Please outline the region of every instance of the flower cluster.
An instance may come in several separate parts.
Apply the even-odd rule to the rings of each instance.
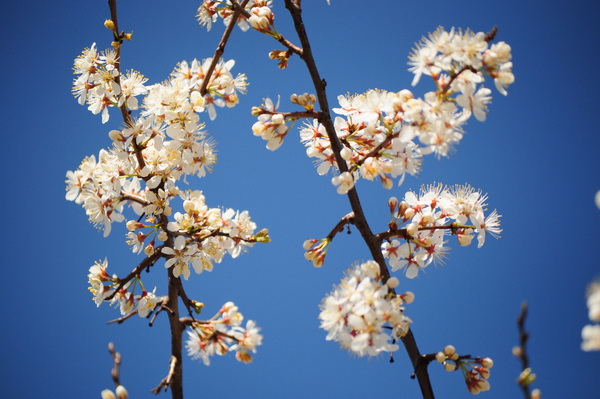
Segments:
[[[88,109],[94,114],[102,113],[102,123],[106,123],[109,119],[108,108],[125,106],[132,111],[138,109],[138,102],[136,97],[146,93],[147,89],[143,84],[148,80],[138,72],[132,70],[122,75],[117,67],[117,52],[112,48],[98,53],[95,42],[90,48],[86,48],[80,56],[75,59],[73,71],[77,76],[73,83],[72,91],[80,105],[89,104]]]
[[[191,331],[188,331],[188,339],[186,343],[187,352],[194,359],[202,359],[205,365],[210,365],[210,356],[215,355],[223,355],[232,351],[236,351],[236,359],[241,362],[248,363],[252,361],[252,353],[256,353],[256,347],[262,344],[262,336],[259,332],[260,330],[252,320],[247,321],[245,328],[242,327],[243,315],[238,312],[238,307],[232,302],[227,302],[214,317],[207,321],[196,321],[192,323]]]
[[[493,363],[492,359],[488,358],[472,357],[470,355],[460,356],[452,345],[447,345],[444,350],[436,354],[435,359],[440,363],[444,365],[445,370],[449,372],[459,370],[463,373],[467,387],[470,393],[477,394],[484,391],[488,391],[490,387],[488,380]]]
[[[323,300],[319,317],[321,321],[320,327],[329,332],[326,339],[339,342],[341,347],[361,357],[365,355],[375,356],[383,352],[392,352],[398,349],[395,340],[403,336],[408,332],[410,320],[404,313],[403,304],[413,302],[414,296],[410,291],[402,295],[393,294],[393,290],[398,284],[398,279],[390,278],[386,283],[382,282],[379,266],[376,262],[371,260],[348,270],[346,275],[338,286]]]
[[[421,42],[410,57],[411,72],[415,73],[414,85],[424,73],[432,76],[436,84],[436,90],[426,93],[423,98],[416,98],[411,91],[390,92],[382,90],[371,90],[359,95],[342,95],[338,97],[340,107],[332,110],[339,115],[334,121],[335,133],[343,146],[340,155],[344,160],[348,169],[332,179],[332,183],[338,187],[338,193],[346,194],[360,178],[370,180],[379,179],[385,188],[392,188],[394,178],[401,184],[406,174],[413,175],[419,172],[423,155],[435,153],[438,157],[447,156],[461,140],[464,134],[463,126],[473,114],[479,122],[485,120],[491,98],[491,91],[482,85],[486,75],[493,78],[499,91],[506,95],[506,87],[513,81],[510,46],[503,42],[488,46],[489,37],[482,33],[463,32],[452,30],[448,33],[441,28]],[[307,155],[316,159],[318,174],[327,174],[330,168],[338,169],[330,140],[323,126],[315,120],[304,124],[300,131],[301,139],[307,150]]]
[[[177,235],[173,247],[164,247],[161,252],[171,258],[164,264],[167,268],[173,266],[173,272],[176,277],[182,276],[187,280],[190,274],[189,264],[192,265],[197,274],[205,270],[211,271],[214,263],[220,263],[223,257],[227,253],[234,258],[238,257],[244,249],[250,247],[256,242],[269,242],[268,231],[262,230],[255,235],[256,224],[252,222],[247,211],[240,212],[232,209],[223,210],[219,208],[210,208],[206,206],[204,197],[201,191],[196,190],[183,193],[183,206],[185,213],[178,212],[174,214],[174,221],[168,223],[167,227],[170,232]]]
[[[108,263],[106,259],[104,261],[95,263],[89,270],[88,278],[89,288],[94,296],[93,299],[98,307],[104,301],[110,298],[110,303],[115,306],[118,306],[122,315],[127,315],[133,312],[137,313],[141,317],[146,318],[163,299],[155,295],[155,292],[149,292],[144,289],[142,282],[138,278],[131,280],[125,284],[121,285],[117,276],[110,276],[107,272]],[[138,295],[134,294],[138,282],[142,292]]]
[[[441,74],[449,74],[450,78],[456,76],[458,72],[463,70],[480,71],[493,78],[495,85],[499,92],[506,95],[506,87],[514,82],[514,77],[512,73],[511,48],[506,42],[500,42],[489,46],[489,41],[495,36],[495,31],[487,35],[483,32],[475,33],[469,30],[464,32],[453,28],[448,32],[440,26],[436,31],[421,39],[409,57],[410,71],[415,74],[412,84],[416,85],[422,75],[428,75],[439,82]],[[471,80],[470,84],[479,83]]]
[[[600,323],[600,282],[593,282],[588,286],[587,293],[587,303],[589,318],[592,322]],[[594,325],[586,325],[582,330],[582,340],[581,348],[585,351],[600,351],[600,324],[596,324]]]
[[[393,271],[403,269],[408,278],[416,277],[419,271],[433,262],[442,261],[448,250],[445,238],[448,231],[457,236],[460,246],[469,245],[476,234],[479,248],[483,245],[487,234],[497,237],[501,232],[499,225],[500,215],[495,211],[485,216],[487,195],[467,185],[445,186],[438,184],[421,187],[420,194],[410,191],[406,193],[403,201],[399,202],[393,196],[388,202],[391,215],[390,230],[382,235],[386,239],[381,248],[384,256],[388,259]],[[404,239],[404,244],[393,238],[398,237]],[[406,227],[399,228],[402,224]]]
[[[247,16],[240,13],[237,19],[237,23],[242,31],[247,31],[249,26],[261,32],[270,32],[274,20],[274,16],[270,8],[272,0],[251,0],[245,5],[244,10]],[[225,25],[228,25],[236,8],[241,8],[239,4],[230,0],[204,0],[197,11],[197,18],[200,26],[205,26],[209,32],[213,24],[218,18],[222,18]]]
[[[270,98],[266,98],[261,106],[252,108],[252,115],[258,116],[258,120],[252,127],[253,134],[262,138],[267,141],[267,148],[273,151],[280,147],[289,130],[284,114],[276,112],[279,105],[279,100],[275,105]]]
[[[321,267],[324,263],[325,258],[331,239],[326,238],[320,240],[312,239],[304,240],[303,247],[305,251],[305,258],[313,263],[314,267]]]

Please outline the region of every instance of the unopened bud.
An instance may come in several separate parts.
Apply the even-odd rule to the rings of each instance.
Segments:
[[[112,140],[116,142],[121,142],[125,141],[125,139],[120,130],[112,130],[109,132],[109,136],[111,139]]]
[[[107,19],[106,21],[105,19],[104,25],[106,28],[112,31],[116,30],[115,29],[115,25],[113,21],[109,19]]]
[[[414,302],[415,296],[413,292],[409,291],[406,291],[401,297],[403,301],[407,304],[412,304],[410,303]]]
[[[452,345],[447,345],[444,349],[444,353],[448,356],[450,357],[451,356],[455,353],[456,353],[455,347]]]
[[[346,147],[344,147],[340,152],[340,156],[346,161],[347,161],[351,160],[352,156],[352,150]]]
[[[436,355],[436,361],[440,363],[444,363],[447,357],[446,356],[443,352],[438,352]]]
[[[154,254],[155,250],[154,246],[154,242],[153,241],[144,248],[144,252],[146,256],[150,256]]]
[[[138,228],[139,228],[140,223],[134,220],[129,220],[126,224],[127,229],[130,231],[134,231]]]
[[[388,287],[393,289],[399,285],[399,281],[396,277],[392,277],[388,279],[386,285],[387,283]]]
[[[106,389],[102,391],[101,394],[102,399],[116,399],[116,398],[115,394],[111,391],[107,389]]]
[[[409,223],[406,228],[407,233],[411,236],[416,236],[418,232],[418,225],[415,223]]]
[[[260,243],[268,243],[271,241],[270,238],[268,229],[264,228],[263,228],[255,235],[256,241]]]
[[[459,234],[457,235],[459,243],[462,246],[466,246],[470,245],[472,240],[473,236],[469,234]]]
[[[457,365],[455,363],[451,362],[445,362],[444,365],[445,370],[449,372],[455,371],[457,369]]]
[[[391,197],[388,201],[388,205],[390,209],[390,213],[394,213],[395,210],[398,205],[398,199],[395,197]]]
[[[512,354],[516,357],[520,357],[522,355],[522,351],[521,347],[517,346],[516,346],[512,348]]]
[[[128,393],[126,389],[121,385],[118,385],[116,389],[116,395],[118,399],[127,399],[128,397]]]
[[[132,33],[127,33],[123,35],[123,40],[131,41],[132,39]]]

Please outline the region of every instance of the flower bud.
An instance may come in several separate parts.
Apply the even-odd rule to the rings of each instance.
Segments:
[[[387,283],[388,287],[393,289],[399,285],[399,281],[396,277],[392,277],[388,279],[386,285]]]
[[[443,352],[438,352],[436,355],[436,361],[440,363],[444,363],[447,357],[446,356]]]
[[[128,230],[133,232],[134,231],[138,228],[139,228],[139,223],[135,220],[130,220],[126,223],[126,227]]]
[[[154,246],[154,242],[150,242],[144,249],[144,253],[146,256],[150,256],[154,254],[155,250]]]
[[[451,362],[445,362],[444,365],[444,369],[449,372],[451,372],[457,370],[457,366],[455,363]]]
[[[340,156],[346,161],[347,161],[351,160],[352,156],[352,150],[346,147],[344,147],[340,152]]]
[[[473,236],[469,234],[460,234],[460,232],[457,236],[459,243],[462,246],[466,246],[470,245],[472,240]]]
[[[113,21],[109,19],[107,19],[106,21],[105,19],[104,25],[106,28],[112,31],[116,30],[115,29],[115,25]]]
[[[455,347],[452,345],[447,345],[444,349],[444,353],[448,356],[450,357],[451,356],[455,353],[456,353]]]
[[[418,232],[418,225],[415,223],[409,223],[406,228],[407,233],[411,236],[416,236]]]
[[[109,133],[109,135],[110,139],[116,142],[124,142],[125,140],[125,138],[120,130],[111,130]]]
[[[516,357],[520,357],[522,355],[522,351],[521,347],[517,346],[514,346],[512,349],[512,354]]]
[[[407,304],[412,304],[410,303],[414,302],[415,296],[413,292],[409,291],[408,291],[401,295],[402,300]]]
[[[158,235],[158,239],[164,242],[165,241],[167,241],[168,237],[168,235],[163,229]]]
[[[128,399],[128,393],[126,389],[121,385],[118,385],[116,389],[116,395],[118,399]]]
[[[102,399],[116,399],[116,398],[115,394],[111,391],[107,389],[106,389],[102,391],[101,394]]]
[[[307,251],[318,241],[314,239],[308,239],[304,241],[303,245],[303,249],[306,251]]]

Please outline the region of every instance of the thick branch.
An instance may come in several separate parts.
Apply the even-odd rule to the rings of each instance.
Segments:
[[[326,92],[326,81],[321,78],[313,56],[309,40],[302,20],[300,4],[300,0],[285,0],[285,4],[292,17],[303,51],[301,56],[307,67],[317,94],[321,116],[319,120],[326,130],[339,169],[341,173],[348,171],[347,164],[341,156],[342,145],[335,131],[329,108]],[[356,187],[353,187],[347,194],[354,216],[354,223],[366,243],[373,258],[379,265],[383,283],[389,279],[390,274],[379,244],[379,240],[372,232],[360,202]],[[412,332],[411,330],[402,340],[413,365],[421,390],[424,399],[433,399],[434,396],[426,367],[418,367],[421,356]]]

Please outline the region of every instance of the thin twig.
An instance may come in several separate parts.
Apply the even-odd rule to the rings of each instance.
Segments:
[[[330,241],[339,233],[343,231],[345,226],[349,225],[354,223],[354,212],[350,212],[342,218],[330,232],[327,236],[326,238]]]
[[[124,278],[119,280],[119,283],[112,293],[107,297],[103,300],[108,301],[112,300],[119,291],[130,281],[135,277],[139,277],[139,276],[143,270],[152,266],[159,258],[163,256],[161,249],[166,245],[164,245],[156,248],[154,253],[148,257],[144,259]]]
[[[166,377],[162,379],[158,386],[150,391],[155,394],[159,394],[162,388],[164,387],[166,392],[167,387],[171,386],[171,391],[173,388],[171,385],[173,381],[173,377],[174,377],[178,362],[176,356],[171,356],[170,364],[168,373]]]
[[[528,306],[526,302],[521,303],[521,310],[519,315],[517,319],[517,325],[519,333],[519,346],[512,351],[520,361],[522,370],[525,370],[529,368],[529,358],[527,352],[527,342],[529,338],[529,333],[525,329],[525,322],[527,317],[528,311]],[[531,393],[529,384],[517,381],[523,392],[525,399],[531,399]]]
[[[120,385],[120,371],[121,357],[120,353],[116,352],[115,349],[114,345],[111,341],[108,345],[108,350],[111,355],[112,356],[114,365],[111,371],[111,375],[115,385],[116,388]]]
[[[216,49],[208,69],[206,72],[202,85],[199,91],[202,96],[207,95],[207,90],[211,75],[215,69],[218,62],[224,53],[227,42],[233,29],[237,23],[238,16],[241,14],[247,17],[250,16],[244,8],[249,1],[250,0],[245,0],[239,5],[235,0],[231,0],[234,6],[234,11],[231,17],[231,19]]]
[[[121,324],[128,319],[137,314],[137,309],[126,315],[119,318],[108,321],[106,324],[115,324],[113,323]]]

